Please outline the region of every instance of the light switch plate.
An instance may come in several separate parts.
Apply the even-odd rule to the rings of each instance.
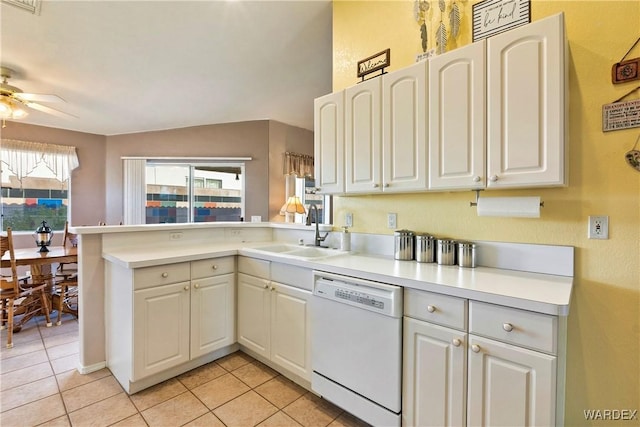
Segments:
[[[353,214],[349,212],[345,214],[345,226],[348,227],[353,227]]]
[[[387,227],[391,229],[396,229],[397,227],[397,214],[395,213],[388,213],[387,218]]]

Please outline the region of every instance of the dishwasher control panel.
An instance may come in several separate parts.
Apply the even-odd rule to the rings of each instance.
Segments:
[[[376,282],[367,281],[360,279],[326,273],[316,273],[314,276],[314,295],[334,301],[343,303],[389,316],[396,317],[402,317],[402,288],[397,286],[389,285]]]

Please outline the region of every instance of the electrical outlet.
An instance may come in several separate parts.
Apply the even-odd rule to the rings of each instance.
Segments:
[[[183,235],[183,233],[181,232],[174,232],[170,233],[170,240],[178,240],[182,239]]]
[[[353,227],[353,214],[349,212],[345,214],[345,226],[348,227]]]
[[[387,218],[387,227],[391,229],[396,229],[397,227],[397,214],[395,213],[388,213]]]
[[[588,239],[608,239],[608,234],[609,216],[589,216]]]

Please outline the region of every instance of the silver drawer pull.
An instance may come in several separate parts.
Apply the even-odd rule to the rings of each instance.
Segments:
[[[452,344],[456,347],[459,347],[462,343],[462,341],[460,339],[456,338],[452,340]]]
[[[471,347],[472,351],[476,353],[480,352],[481,349],[479,345],[475,344],[474,343]]]
[[[168,273],[167,272],[164,272],[160,275],[164,278],[167,278],[168,277]]]
[[[508,323],[504,323],[502,327],[503,327],[503,330],[507,332],[511,332],[514,328],[512,324]]]
[[[189,290],[189,286],[187,284],[185,287],[184,285],[184,290],[187,291]]]
[[[434,313],[436,311],[436,307],[432,305],[428,305],[427,307],[427,311],[430,313]]]
[[[269,287],[269,285],[267,284],[265,284],[263,285],[264,289],[268,289]]]
[[[199,289],[199,284],[196,284],[194,285],[195,289]]]
[[[218,268],[218,266],[217,265],[213,265],[212,268],[213,270],[217,270]]]

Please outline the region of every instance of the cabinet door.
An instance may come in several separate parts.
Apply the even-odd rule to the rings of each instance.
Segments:
[[[243,345],[268,359],[270,352],[270,304],[269,281],[244,274],[238,272],[238,300],[237,333],[239,344]]]
[[[369,193],[381,191],[382,180],[381,175],[382,160],[381,143],[381,83],[379,78],[375,78],[345,89],[345,188],[347,193]]]
[[[462,426],[465,422],[466,377],[466,333],[405,317],[404,321],[403,380],[403,426]]]
[[[429,188],[435,190],[464,189],[483,189],[486,181],[485,174],[485,42],[481,41],[446,53],[433,58],[429,62],[428,84],[429,90]]]
[[[468,419],[468,425],[479,426],[499,425],[522,426],[550,426],[555,424],[556,378],[556,357],[487,339],[469,335]]]
[[[289,371],[307,380],[311,381],[310,321],[309,304],[312,293],[308,291],[277,283],[271,283],[271,360]]]
[[[180,282],[174,284],[152,287],[134,292],[133,351],[133,374],[131,380],[135,381],[178,365],[189,360],[190,300],[190,282]]]
[[[223,275],[200,279],[192,281],[191,298],[191,358],[195,358],[234,343],[235,339],[235,297],[234,274]]]
[[[423,61],[416,64],[383,76],[383,93],[382,97],[383,113],[382,117],[383,137],[383,191],[390,192],[427,189],[427,96],[427,61]]]
[[[491,37],[487,42],[488,156],[488,188],[497,188],[566,185],[565,148],[565,66],[563,14],[559,14]]]
[[[315,179],[316,185],[321,193],[344,193],[344,97],[343,92],[337,92],[315,99],[314,104],[314,135]]]

